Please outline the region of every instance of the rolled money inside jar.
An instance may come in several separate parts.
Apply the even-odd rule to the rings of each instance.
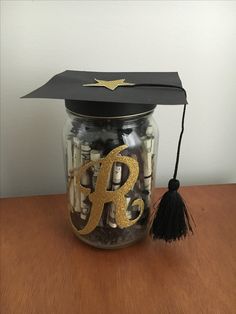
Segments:
[[[80,165],[81,161],[80,146],[80,142],[78,138],[76,137],[75,136],[73,140],[74,144],[73,155],[73,165],[74,169],[78,169]],[[75,206],[74,210],[79,213],[81,212],[81,208],[79,194],[78,186],[79,182],[77,182],[77,178],[75,175],[73,179],[74,186],[75,200]]]
[[[146,135],[149,137],[153,137],[153,129],[152,125],[148,125],[147,129],[146,130]]]
[[[122,174],[122,165],[119,163],[115,163],[113,169],[112,187],[113,190],[117,190],[120,187]]]
[[[92,186],[95,191],[97,179],[101,165],[98,161],[97,164],[96,162],[92,167],[93,172],[92,179]],[[90,155],[90,157],[91,161],[95,161],[95,162],[100,160],[101,158],[102,153],[100,151],[96,150],[91,150]],[[99,226],[103,226],[103,223],[102,216],[99,222]]]
[[[95,163],[92,167],[93,173],[92,179],[92,183],[93,189],[95,189],[97,178],[99,173],[100,167],[101,166],[99,162]],[[97,150],[91,150],[90,153],[90,157],[91,161],[95,161],[95,162],[100,160],[101,156],[101,152]]]
[[[132,208],[130,208],[130,205],[129,207],[131,198],[132,197],[126,196],[127,211],[126,211],[127,213],[127,217],[130,219],[132,219]]]
[[[80,165],[81,161],[80,143],[80,140],[76,137],[74,137],[73,140],[74,145],[73,148],[74,148],[73,151],[73,165],[74,169],[78,169]]]
[[[119,163],[114,163],[112,174],[112,189],[113,191],[117,190],[120,186],[121,185],[122,171],[122,165]],[[108,223],[110,227],[115,228],[117,227],[115,216],[116,212],[115,205],[114,203],[111,203],[110,209],[108,213]]]
[[[143,154],[144,164],[144,187],[149,193],[149,198],[150,198],[152,183],[152,161],[154,149],[154,139],[152,126],[148,126],[146,132],[146,136],[142,138],[143,142],[144,150]]]
[[[151,149],[152,155],[152,170],[154,166],[154,156],[155,156],[154,152],[154,148],[155,138],[153,132],[153,128],[150,124],[147,128],[146,133],[147,137],[152,139]]]
[[[133,219],[137,218],[140,212],[140,207],[137,205],[132,205],[134,201],[140,198],[140,194],[135,191],[134,188],[136,187],[133,187],[126,196],[127,210],[127,214],[128,218],[133,220]]]
[[[81,194],[81,213],[80,215],[81,219],[86,220],[87,216],[88,215],[90,210],[90,206],[89,205],[87,201],[86,203],[86,198],[82,192]]]
[[[149,191],[149,193],[151,189],[152,173],[152,152],[148,150],[148,146],[150,145],[151,139],[145,139],[144,142],[144,144],[146,148],[146,150],[143,157],[144,157],[144,185],[145,189]]]
[[[153,155],[154,151],[154,139],[153,130],[153,126],[149,125],[146,130],[146,137],[144,138],[151,139],[151,141],[150,141],[148,146],[147,147],[148,151],[151,151]]]
[[[71,136],[67,138],[66,147],[66,154],[67,166],[68,184],[72,180],[73,162],[73,139]],[[75,201],[74,188],[72,184],[69,184],[69,201],[71,206],[71,211],[74,211]]]
[[[72,137],[68,137],[67,140],[66,147],[66,151],[67,167],[67,171],[68,177],[71,177],[73,169],[73,139]]]
[[[90,153],[91,149],[89,143],[87,142],[83,142],[80,147],[81,157],[81,165],[83,165],[90,161]],[[83,193],[81,191],[80,199],[81,213],[80,217],[84,220],[86,219],[90,209],[88,205],[88,204],[85,203],[85,199],[86,199]],[[89,175],[87,171],[85,171],[82,175],[80,179],[80,184],[86,187],[88,187],[90,184],[90,180]]]
[[[117,227],[116,220],[115,221],[115,216],[116,212],[115,211],[115,207],[114,203],[111,203],[110,206],[108,217],[108,223],[110,227],[115,228]]]
[[[90,161],[90,156],[91,148],[88,142],[84,141],[81,145],[81,164],[85,164],[86,162]]]

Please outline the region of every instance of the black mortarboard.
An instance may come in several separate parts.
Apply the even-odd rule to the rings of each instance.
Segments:
[[[152,110],[159,104],[167,104],[174,105],[187,104],[186,93],[182,86],[180,79],[177,72],[98,72],[72,71],[68,70],[58,74],[49,80],[46,84],[22,98],[42,98],[65,99],[67,109],[80,114],[100,116],[120,116],[140,113]],[[95,86],[100,88],[94,88]]]
[[[182,128],[178,145],[176,163],[173,178],[169,181],[168,190],[163,196],[157,209],[150,232],[154,238],[159,238],[169,241],[178,239],[186,235],[188,231],[192,231],[187,211],[183,200],[177,191],[179,187],[179,182],[176,178],[177,174],[181,142],[184,129],[184,120],[187,101],[186,92],[182,86],[181,81],[177,72],[98,72],[76,71],[67,70],[54,76],[46,84],[21,98],[42,98],[65,99],[65,105],[68,110],[76,114],[100,117],[115,117],[131,115],[153,111],[157,104],[166,105],[184,105],[182,120]]]

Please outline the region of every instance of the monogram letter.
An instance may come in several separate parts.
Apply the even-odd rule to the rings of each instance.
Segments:
[[[103,212],[104,204],[108,202],[114,202],[116,209],[116,222],[119,227],[122,228],[128,227],[136,223],[142,215],[144,208],[144,203],[142,199],[137,199],[133,201],[132,206],[138,205],[140,209],[140,212],[138,217],[132,220],[128,219],[126,212],[127,206],[125,196],[133,187],[138,177],[139,171],[139,166],[137,161],[131,157],[118,155],[123,150],[129,146],[123,145],[114,149],[105,157],[97,161],[91,161],[82,166],[77,170],[74,171],[74,175],[78,178],[77,183],[80,182],[81,175],[89,168],[96,163],[100,163],[101,165],[97,179],[95,191],[91,193],[91,189],[83,186],[79,183],[78,190],[79,194],[82,192],[86,196],[88,196],[92,204],[89,218],[87,223],[84,228],[77,231],[82,235],[88,234],[94,230],[99,222]],[[114,162],[125,163],[129,169],[129,175],[127,180],[121,187],[114,191],[107,191],[107,185],[108,179]]]

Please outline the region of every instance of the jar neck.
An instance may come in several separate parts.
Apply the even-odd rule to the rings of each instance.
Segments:
[[[140,114],[126,116],[120,117],[114,118],[116,117],[94,117],[82,115],[78,115],[71,112],[67,110],[67,114],[68,114],[70,120],[74,121],[75,124],[81,124],[89,126],[95,126],[104,128],[128,128],[137,127],[137,125],[141,125],[140,126],[148,120],[151,119],[153,111]]]
[[[67,109],[66,111],[68,115],[71,119],[76,119],[85,121],[85,120],[94,122],[95,121],[104,121],[104,122],[116,120],[116,121],[119,120],[123,122],[126,121],[137,121],[135,120],[151,117],[154,111],[154,110],[149,111],[137,114],[122,116],[109,117],[107,116],[91,116],[80,114],[75,113]]]

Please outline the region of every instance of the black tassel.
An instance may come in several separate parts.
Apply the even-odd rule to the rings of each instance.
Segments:
[[[168,186],[168,190],[162,197],[157,209],[156,215],[154,217],[150,232],[154,240],[155,239],[162,239],[168,242],[181,239],[187,235],[189,231],[193,233],[188,212],[184,201],[181,196],[178,192],[179,185],[179,181],[175,179],[170,179]]]
[[[178,191],[180,184],[176,178],[177,174],[182,137],[184,130],[184,121],[185,115],[186,105],[184,105],[182,120],[182,129],[181,131],[178,145],[176,161],[174,174],[173,178],[169,181],[168,186],[168,190],[162,197],[158,206],[157,207],[155,215],[151,225],[150,232],[153,239],[162,239],[168,242],[178,240],[186,236],[189,232],[193,233],[193,231],[190,222],[190,217],[187,211],[185,203]]]

